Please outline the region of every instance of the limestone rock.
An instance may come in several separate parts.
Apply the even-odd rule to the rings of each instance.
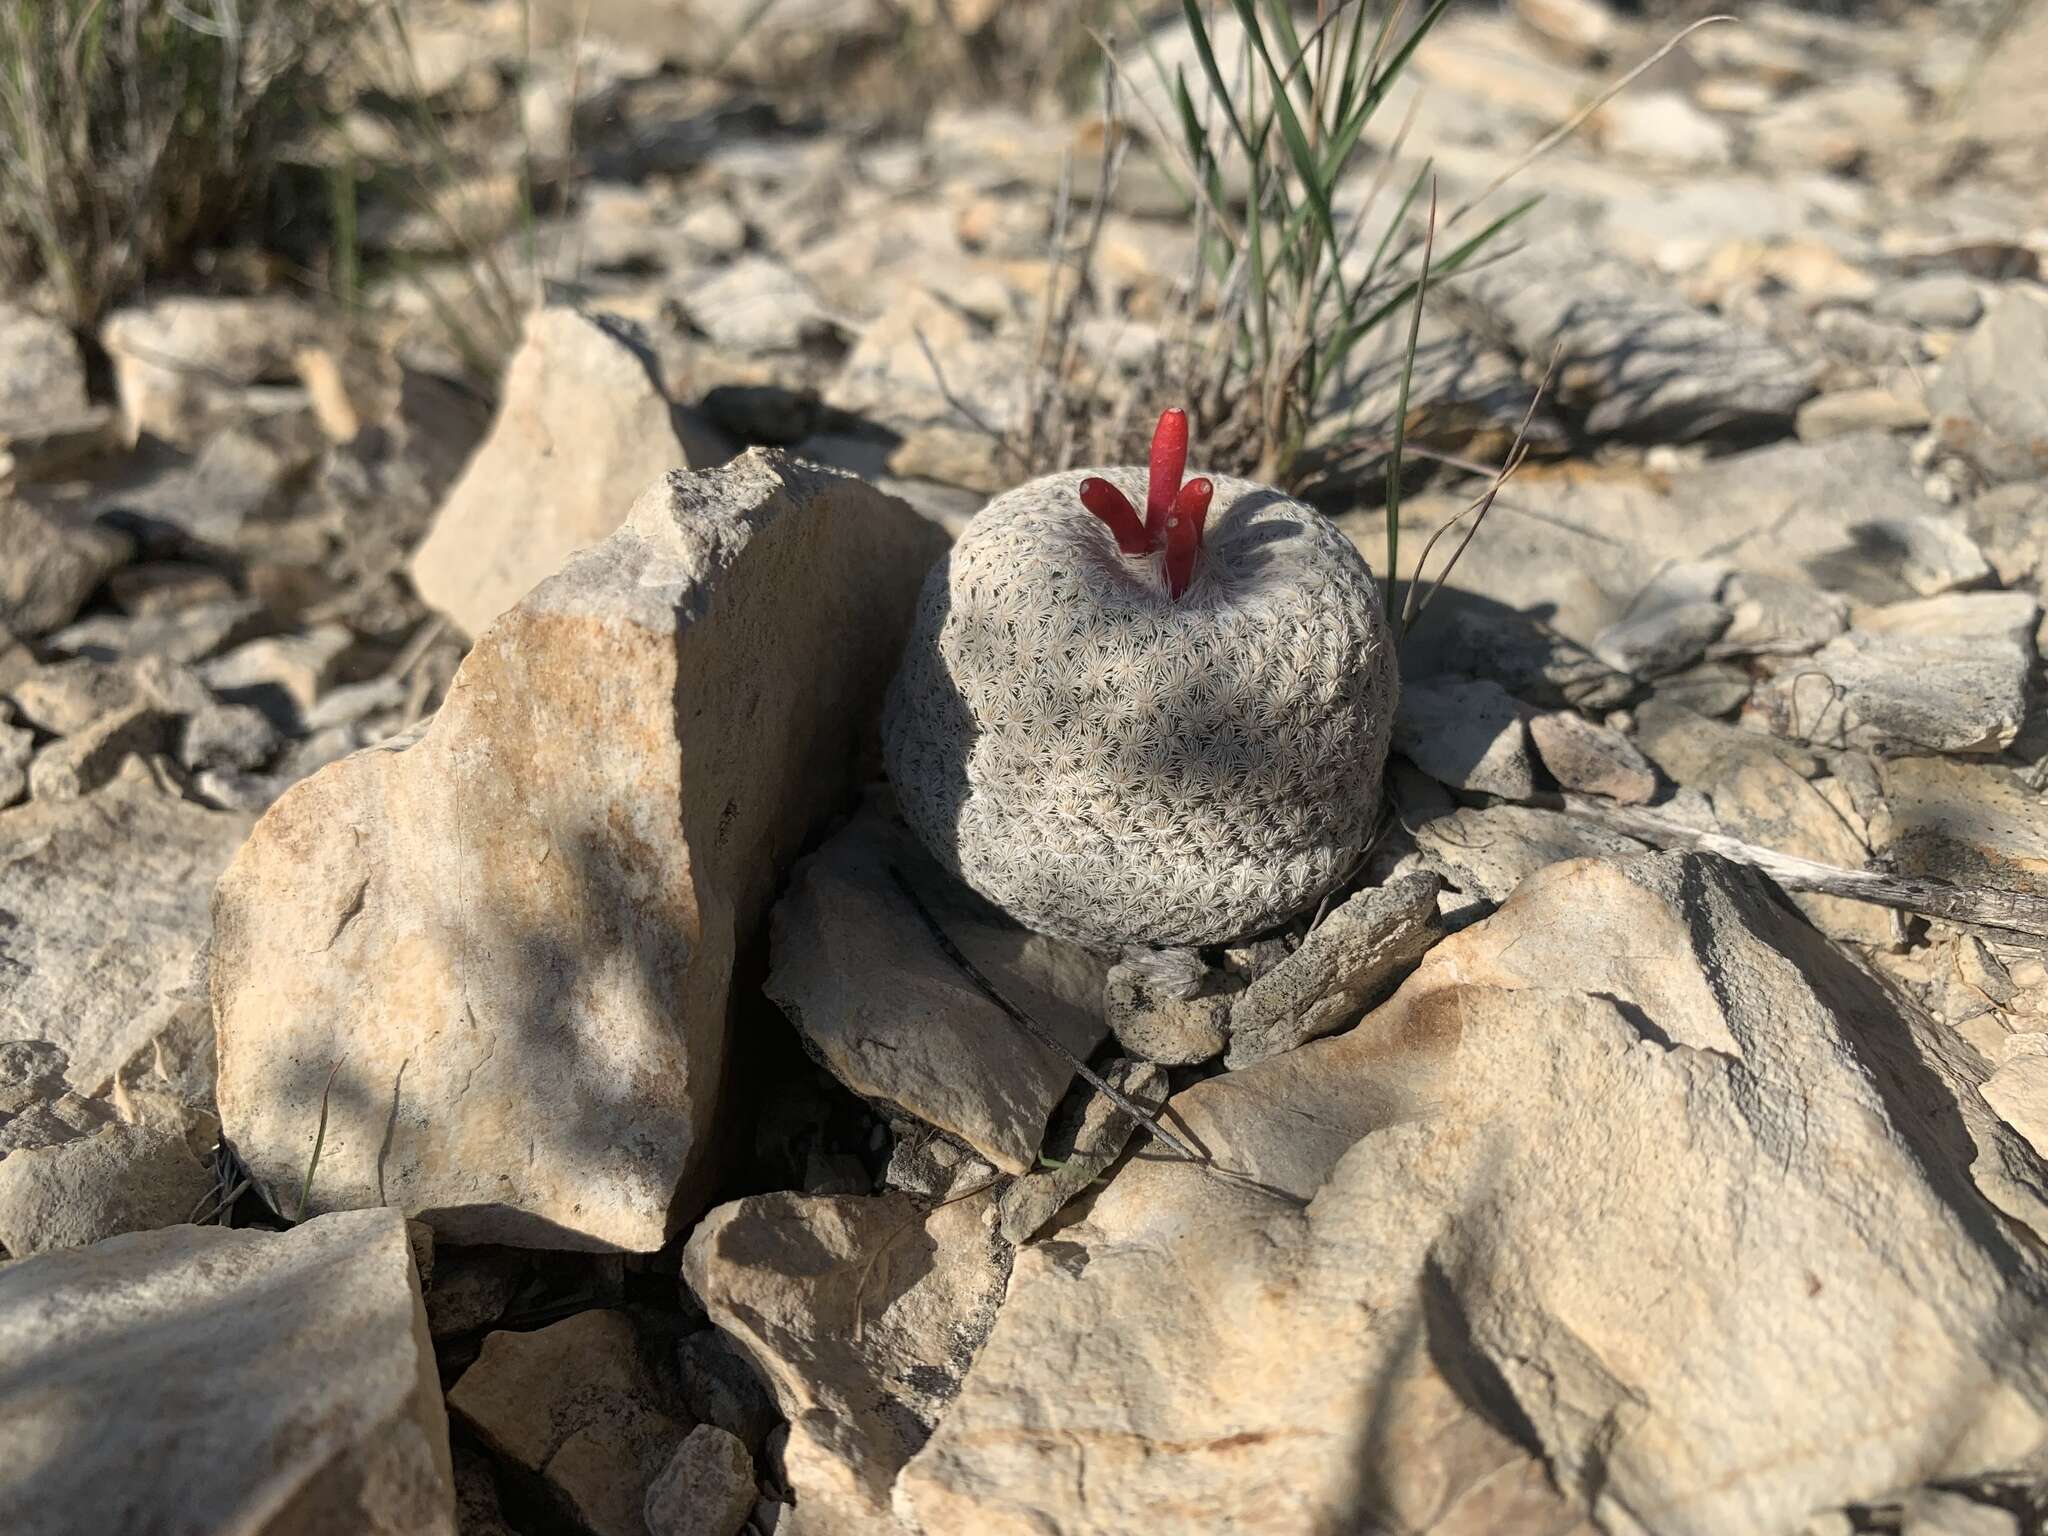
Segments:
[[[320,320],[309,307],[284,297],[208,297],[177,295],[113,313],[101,325],[100,340],[113,361],[116,388],[131,440],[143,432],[173,444],[193,447],[239,412],[241,392],[252,385],[292,380],[294,353],[318,339]]]
[[[0,1158],[0,1246],[17,1259],[60,1249],[83,1247],[117,1235],[177,1225],[192,1219],[212,1187],[212,1176],[193,1155],[182,1136],[166,1130],[115,1123],[83,1138],[44,1148],[19,1150]]]
[[[447,1423],[403,1221],[396,1212],[377,1210],[326,1217],[285,1233],[187,1226],[115,1238],[86,1249],[42,1256],[0,1268],[0,1449],[0,1528],[25,1536],[124,1531],[236,1532],[256,1536],[330,1536],[373,1531],[394,1536],[456,1536]]]
[[[226,1133],[270,1199],[294,1198],[324,1086],[338,1061],[314,1210],[388,1203],[425,1216],[448,1241],[653,1251],[690,1212],[724,1065],[732,965],[806,832],[833,809],[900,643],[933,534],[911,510],[846,479],[756,452],[715,473],[666,478],[638,501],[623,528],[534,590],[479,640],[431,724],[325,769],[275,803],[223,880],[214,904],[212,995],[220,1039],[220,1102]]]
[[[1995,481],[2037,480],[2048,473],[2048,300],[2016,288],[1998,301],[1948,358],[1928,393],[1935,429],[1945,446],[1967,458]]]
[[[1210,1060],[1225,1049],[1232,999],[1231,992],[1205,988],[1185,997],[1159,986],[1146,967],[1125,961],[1110,968],[1105,981],[1103,1007],[1107,1024],[1125,1050],[1142,1060],[1167,1065],[1189,1065]]]
[[[1552,863],[1590,856],[1640,852],[1641,843],[1581,818],[1533,807],[1498,804],[1481,809],[1465,807],[1432,818],[1418,827],[1416,839],[1423,864],[1465,893],[1494,904],[1505,900],[1525,878]]]
[[[649,362],[620,323],[559,307],[537,311],[507,373],[497,420],[447,498],[412,563],[412,576],[422,598],[474,637],[568,558],[596,544],[619,526],[625,509],[667,471],[706,468],[726,457],[716,435],[667,399]]]
[[[724,1334],[712,1327],[687,1336],[677,1347],[677,1370],[683,1402],[694,1419],[730,1433],[751,1454],[760,1454],[770,1432],[781,1421],[773,1401],[756,1371]]]
[[[34,735],[31,730],[11,723],[12,708],[0,701],[0,809],[11,805],[22,798],[28,783],[28,768],[35,754]]]
[[[1437,781],[1453,787],[1525,801],[1534,791],[1534,771],[1521,706],[1494,681],[1435,679],[1409,684],[1401,690],[1394,723],[1394,748]]]
[[[594,1536],[643,1536],[642,1505],[683,1429],[665,1410],[652,1374],[640,1357],[631,1320],[622,1312],[595,1309],[529,1333],[491,1333],[477,1359],[448,1392],[448,1407],[496,1454],[541,1482],[571,1520]]]
[[[1564,347],[1557,387],[1561,400],[1583,407],[1590,432],[1666,441],[1731,431],[1782,428],[1812,389],[1813,372],[1774,341],[1724,318],[1692,307],[1631,262],[1601,252],[1581,237],[1546,239],[1460,282],[1525,356],[1545,357],[1555,344]]]
[[[1003,1238],[1013,1245],[1023,1245],[1039,1233],[1070,1201],[1090,1186],[1119,1156],[1139,1124],[1104,1093],[1085,1086],[1076,1090],[1080,1101],[1054,1125],[1046,1147],[1047,1164],[1025,1174],[1004,1189],[997,1204]],[[1125,1059],[1111,1064],[1102,1075],[1112,1086],[1146,1110],[1156,1112],[1167,1096],[1167,1074],[1155,1063]]]
[[[1730,623],[1707,649],[1708,657],[1808,654],[1841,633],[1848,625],[1848,604],[1840,598],[1803,583],[1756,572],[1733,572],[1721,590],[1721,600],[1731,614]]]
[[[63,1144],[87,1136],[115,1121],[115,1110],[104,1100],[84,1097],[71,1090],[65,1081],[66,1053],[50,1042],[37,1040],[11,1040],[0,1044],[0,1160],[17,1151]]]
[[[701,1424],[692,1430],[647,1491],[644,1520],[651,1536],[736,1536],[754,1508],[757,1491],[752,1460],[745,1446],[731,1434],[714,1426]]]
[[[248,704],[215,704],[189,717],[179,738],[178,755],[181,765],[195,772],[213,767],[252,772],[266,764],[282,745],[278,731],[265,714]]]
[[[111,530],[78,521],[58,508],[42,508],[0,491],[0,624],[14,634],[29,639],[61,627],[70,621],[105,576],[129,557],[133,547],[130,539]]]
[[[1729,611],[1713,600],[1694,600],[1657,608],[1611,626],[1594,639],[1593,655],[1617,671],[1636,677],[1654,678],[1680,671],[1701,659],[1708,647],[1725,632],[1733,619]]]
[[[2048,806],[2016,773],[1996,765],[1926,757],[1888,759],[1881,767],[1885,808],[1874,836],[1875,847],[1901,874],[1929,876],[1966,885],[1979,882],[2048,895]]]
[[[1361,891],[1328,915],[1292,955],[1250,986],[1232,1006],[1229,1066],[1235,1070],[1347,1027],[1385,998],[1405,973],[1445,934],[1437,907],[1441,881],[1430,873],[1409,873],[1381,887]]]
[[[946,1419],[898,1483],[897,1502],[928,1529],[1224,1531],[1279,1519],[1291,1529],[1349,1529],[1364,1511],[1388,1528],[1472,1531],[1598,1529],[1688,1536],[1796,1528],[1809,1512],[2031,1461],[2048,1433],[2048,1376],[2034,1336],[2047,1295],[2041,1262],[1970,1185],[2009,1136],[1975,1097],[1984,1064],[1933,1025],[1896,1011],[1877,984],[1779,907],[1761,878],[1708,859],[1659,855],[1552,867],[1493,917],[1440,944],[1401,991],[1356,1030],[1186,1090],[1170,1110],[1218,1159],[1268,1190],[1161,1159],[1130,1161],[1061,1242],[1023,1250],[998,1324]],[[1512,1423],[1541,1464],[1489,1426]],[[1875,1335],[1912,1344],[1873,1352]]]
[[[889,1488],[902,1464],[922,1445],[957,1390],[996,1314],[1009,1265],[988,1225],[995,1197],[984,1192],[925,1212],[902,1195],[862,1197],[755,1196],[714,1209],[692,1235],[683,1254],[683,1277],[716,1323],[739,1343],[769,1383],[791,1428],[782,1465],[809,1530],[823,1536],[898,1536],[889,1512]]]
[[[1624,804],[1644,804],[1654,797],[1659,786],[1655,770],[1625,735],[1571,711],[1531,712],[1526,723],[1541,763],[1564,789],[1605,796]]]
[[[2025,718],[2039,606],[2022,593],[1951,594],[1865,612],[1858,626],[1780,672],[1757,693],[1762,718],[1779,734],[1823,746],[1873,748],[1922,753],[1996,753],[2013,742]]]
[[[829,1070],[857,1094],[900,1110],[964,1142],[1004,1171],[1020,1173],[1034,1165],[1048,1117],[1073,1078],[1072,1063],[1039,1044],[982,993],[944,952],[891,874],[900,870],[953,942],[1002,994],[1085,1058],[1102,1037],[1103,960],[1075,944],[1024,930],[990,911],[964,888],[940,873],[903,826],[871,808],[799,865],[773,917],[767,990]]]
[[[0,1038],[49,1039],[69,1055],[68,1082],[86,1093],[102,1091],[125,1062],[195,1001],[192,970],[207,938],[207,894],[249,830],[249,817],[205,809],[161,788],[140,761],[132,759],[111,783],[82,799],[32,802],[0,814],[0,907],[15,919],[0,926]]]
[[[138,704],[102,716],[89,726],[44,748],[29,765],[28,780],[31,797],[40,802],[75,800],[108,783],[129,756],[154,752],[162,744],[163,720],[150,704]]]
[[[76,342],[64,323],[10,303],[0,303],[0,368],[0,438],[16,423],[79,415],[88,408],[85,371]]]

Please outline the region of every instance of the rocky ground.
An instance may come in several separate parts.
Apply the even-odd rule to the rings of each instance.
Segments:
[[[1071,268],[1060,191],[1094,184],[1100,116],[954,98],[913,127],[829,108],[828,65],[856,59],[864,98],[887,99],[886,6],[809,0],[727,50],[653,0],[616,0],[536,65],[514,0],[413,7],[413,81],[460,153],[439,214],[369,202],[374,327],[226,262],[212,289],[147,295],[81,341],[22,302],[0,303],[0,1320],[0,1529],[852,1536],[868,1532],[2023,1533],[2048,1506],[2048,736],[2040,674],[2048,582],[2048,15],[1978,48],[1988,9],[1923,7],[1880,22],[1760,5],[1698,33],[1511,182],[1544,199],[1496,259],[1433,297],[1416,371],[1398,586],[1510,441],[1555,350],[1524,466],[1405,647],[1388,828],[1354,882],[1280,933],[1228,950],[1106,955],[1009,926],[924,862],[881,781],[874,725],[924,571],[988,494],[1012,482],[1045,294]],[[1446,209],[1481,191],[1669,34],[1588,0],[1455,10],[1419,52],[1346,199],[1363,199],[1379,156],[1433,157]],[[1087,412],[1146,420],[1194,236],[1156,163],[1132,153],[1092,254]],[[1381,467],[1395,377],[1383,350],[1316,424],[1314,498],[1379,566]],[[478,389],[477,249],[541,286],[495,393]],[[973,967],[1168,1133],[1155,1136],[1007,1016],[937,942],[927,914]],[[507,193],[517,156],[553,166],[537,223]],[[396,154],[388,117],[350,122],[361,155]]]

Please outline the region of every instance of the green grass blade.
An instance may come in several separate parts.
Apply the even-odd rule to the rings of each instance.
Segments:
[[[1332,261],[1340,260],[1341,254],[1329,201],[1329,188],[1323,179],[1321,163],[1309,143],[1285,84],[1285,78],[1272,56],[1252,0],[1232,0],[1256,54],[1264,66],[1272,88],[1273,108],[1304,199],[1315,219],[1319,237],[1326,244]]]
[[[1195,0],[1183,0],[1183,6],[1199,61],[1238,141],[1248,155],[1253,155],[1252,141],[1240,117],[1235,103],[1218,67],[1208,30]]]
[[[341,1064],[339,1057],[330,1072],[322,1093],[316,1134],[308,1166],[291,1220],[296,1223],[304,1218],[321,1155],[328,1122],[331,1091]]]

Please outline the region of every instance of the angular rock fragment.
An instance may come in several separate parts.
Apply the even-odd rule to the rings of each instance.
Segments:
[[[1112,966],[1105,980],[1103,1007],[1107,1024],[1125,1050],[1142,1060],[1165,1065],[1189,1065],[1213,1059],[1225,1049],[1233,993],[1204,987],[1198,979],[1193,995],[1180,995],[1180,988],[1162,987],[1150,967],[1126,962]]]
[[[1757,692],[1756,704],[1772,731],[1820,746],[1878,749],[1909,753],[1996,753],[2013,742],[2025,718],[2039,607],[2029,596],[2009,593],[1947,595],[1865,612],[1858,626],[1777,674]]]
[[[0,1248],[17,1258],[68,1248],[81,1248],[113,1236],[178,1225],[192,1219],[214,1184],[211,1173],[193,1155],[181,1135],[162,1129],[115,1123],[86,1137],[43,1148],[19,1150],[0,1157]]]
[[[1003,1190],[998,1202],[999,1225],[1005,1240],[1015,1246],[1029,1241],[1114,1162],[1138,1127],[1137,1122],[1100,1090],[1082,1089],[1080,1105],[1068,1124],[1056,1123],[1046,1145],[1044,1165],[1020,1177]],[[1125,1059],[1112,1064],[1103,1074],[1105,1080],[1144,1109],[1156,1112],[1167,1096],[1167,1075],[1157,1064]]]
[[[496,1454],[539,1481],[577,1527],[598,1536],[644,1536],[642,1506],[684,1429],[665,1411],[654,1377],[640,1357],[631,1320],[622,1312],[595,1309],[529,1333],[497,1332],[486,1338],[481,1354],[449,1391],[448,1408]]]
[[[1659,786],[1655,770],[1625,735],[1571,711],[1532,712],[1527,719],[1527,729],[1544,768],[1564,789],[1605,796],[1624,804],[1643,804],[1653,798]]]
[[[1402,977],[1445,933],[1437,908],[1441,881],[1430,873],[1410,873],[1382,886],[1361,891],[1331,912],[1293,954],[1246,989],[1231,1010],[1231,1038],[1227,1064],[1235,1070],[1347,1027],[1386,997]]]
[[[1557,388],[1561,399],[1584,409],[1590,432],[1663,441],[1785,426],[1813,386],[1814,372],[1771,339],[1717,315],[1694,308],[1633,263],[1600,251],[1582,238],[1545,240],[1460,282],[1526,356],[1545,357],[1555,345],[1563,348]]]
[[[101,581],[132,554],[132,541],[115,531],[77,520],[59,508],[44,508],[0,491],[0,624],[15,635],[32,638],[68,624]]]
[[[1525,801],[1534,791],[1534,771],[1523,717],[1526,710],[1491,680],[1439,679],[1410,683],[1401,689],[1393,740],[1395,749],[1440,783],[1456,788]]]
[[[651,1536],[737,1536],[757,1501],[753,1462],[745,1446],[731,1434],[714,1426],[701,1424],[692,1429],[648,1490],[644,1508],[646,1527]]]
[[[897,1536],[889,1490],[901,1466],[922,1446],[966,1375],[996,1315],[1009,1265],[989,1225],[995,1195],[984,1191],[926,1211],[902,1195],[860,1197],[756,1196],[715,1208],[691,1235],[683,1257],[683,1277],[719,1327],[730,1334],[763,1373],[790,1425],[783,1465],[808,1529],[824,1536]]]
[[[2037,480],[2048,473],[2048,301],[2016,288],[1999,299],[1949,357],[1928,392],[1935,430],[1947,448],[1964,456],[1995,481]]]
[[[207,895],[250,829],[249,817],[206,809],[159,785],[141,761],[131,758],[111,783],[81,799],[35,801],[0,814],[0,908],[15,920],[0,924],[0,1038],[47,1039],[68,1054],[68,1081],[83,1092],[102,1092],[122,1065],[196,1001],[192,972],[207,938]]]
[[[83,1097],[68,1087],[65,1078],[67,1055],[51,1042],[38,1040],[11,1040],[0,1044],[0,1159],[18,1150],[47,1147],[76,1140],[116,1121],[115,1110],[105,1100]]]
[[[335,763],[276,802],[222,882],[215,901],[211,991],[220,1040],[220,1104],[226,1133],[269,1199],[294,1200],[328,1078],[335,1074],[313,1210],[388,1203],[424,1216],[448,1241],[654,1251],[690,1212],[723,1073],[732,967],[801,839],[834,808],[901,641],[934,534],[911,510],[850,480],[756,452],[713,474],[668,477],[643,496],[618,532],[535,589],[471,650],[444,705],[423,731]]]
[[[507,373],[498,418],[439,512],[412,562],[411,573],[422,598],[473,637],[567,559],[610,535],[636,498],[668,471],[706,468],[727,457],[716,434],[668,400],[642,351],[620,324],[562,307],[537,311]]]
[[[81,1532],[229,1532],[271,1536],[373,1531],[387,1536],[456,1536],[447,1423],[403,1219],[379,1209],[329,1216],[284,1233],[188,1226],[118,1237],[88,1248],[32,1258],[0,1269],[0,1529],[21,1536],[74,1536]]]
[[[113,361],[115,381],[131,442],[143,432],[180,446],[192,446],[242,413],[241,398],[250,385],[292,380],[294,353],[317,340],[323,325],[310,307],[285,297],[210,297],[175,295],[113,313],[101,326],[100,340]]]
[[[798,867],[788,893],[774,909],[767,991],[831,1072],[857,1094],[895,1107],[968,1145],[1003,1170],[1019,1174],[1034,1165],[1049,1115],[1073,1079],[1072,1061],[1042,1046],[982,993],[939,944],[891,872],[901,872],[954,944],[1000,993],[1084,1058],[1101,1038],[1105,961],[1077,945],[1029,932],[990,912],[967,891],[938,872],[899,823],[870,808]]]

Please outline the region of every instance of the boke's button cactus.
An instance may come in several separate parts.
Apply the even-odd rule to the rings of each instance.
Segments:
[[[1186,418],[1168,411],[1150,465],[1048,475],[999,496],[980,512],[929,577],[884,719],[888,768],[905,816],[940,861],[1028,928],[1097,945],[1219,943],[1260,931],[1315,903],[1354,867],[1375,820],[1396,695],[1395,655],[1372,574],[1353,544],[1314,510],[1269,488],[1226,476],[1183,482]]]

